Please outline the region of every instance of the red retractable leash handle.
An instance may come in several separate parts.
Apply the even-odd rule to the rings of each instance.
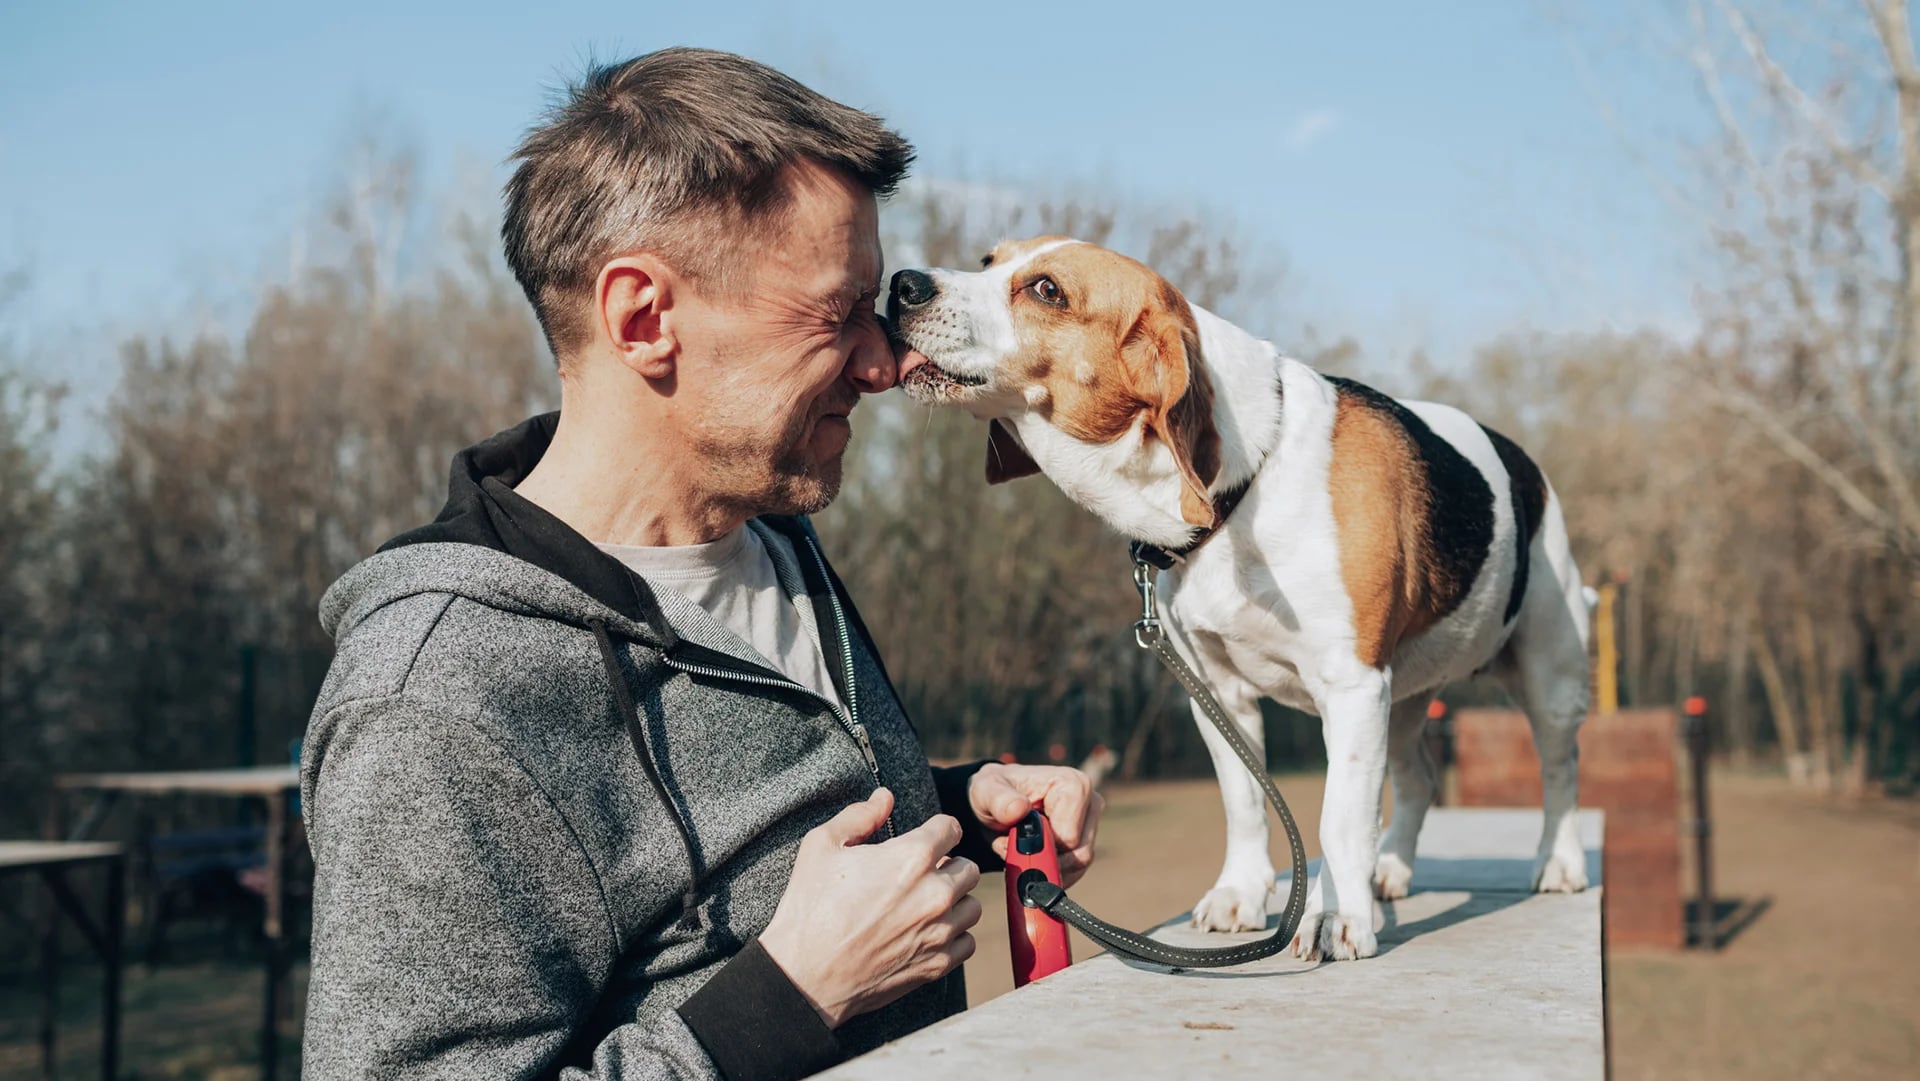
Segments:
[[[1009,832],[1004,874],[1014,981],[1016,988],[1070,966],[1070,944],[1065,923],[1025,900],[1026,884],[1042,880],[1063,888],[1053,832],[1045,815],[1034,809]]]

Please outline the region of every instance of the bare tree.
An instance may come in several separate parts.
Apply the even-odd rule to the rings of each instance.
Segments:
[[[1721,0],[1689,0],[1692,69],[1718,123],[1718,154],[1704,156],[1708,177],[1727,195],[1711,231],[1725,283],[1702,294],[1709,327],[1688,370],[1698,387],[1796,470],[1777,481],[1802,511],[1781,523],[1781,541],[1799,566],[1767,603],[1755,654],[1776,716],[1803,741],[1794,759],[1816,780],[1844,773],[1849,790],[1860,791],[1906,705],[1900,682],[1915,660],[1913,591],[1920,586],[1920,82],[1906,0],[1862,0],[1855,6],[1808,12]],[[1858,724],[1843,724],[1843,696],[1853,698]]]
[[[1706,157],[1709,179],[1727,196],[1711,227],[1730,284],[1706,298],[1713,330],[1701,347],[1701,386],[1832,494],[1859,544],[1893,551],[1920,577],[1920,66],[1916,65],[1906,0],[1863,0],[1852,9],[1823,6],[1816,23],[1777,8],[1743,7],[1729,0],[1689,0],[1690,62],[1719,126],[1718,155]]]

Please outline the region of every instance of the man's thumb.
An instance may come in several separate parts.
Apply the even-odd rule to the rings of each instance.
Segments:
[[[1008,829],[1019,822],[1033,807],[1033,803],[1007,779],[997,774],[982,775],[971,800],[976,814],[986,826],[995,831]]]
[[[829,837],[835,844],[842,847],[862,843],[883,827],[893,807],[894,799],[889,789],[880,786],[866,800],[849,805],[827,822],[823,827]]]

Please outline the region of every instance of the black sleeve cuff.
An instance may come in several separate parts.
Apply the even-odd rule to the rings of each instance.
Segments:
[[[963,840],[948,854],[966,858],[977,864],[984,873],[1004,870],[1004,860],[993,852],[991,845],[996,837],[979,822],[971,807],[968,791],[972,778],[989,760],[951,767],[933,767],[932,772],[941,812],[955,817],[963,827]]]
[[[840,1062],[844,1055],[831,1029],[756,938],[679,1006],[677,1012],[728,1081],[781,1081],[805,1077]]]

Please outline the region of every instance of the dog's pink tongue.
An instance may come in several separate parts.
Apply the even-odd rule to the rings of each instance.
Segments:
[[[898,378],[903,379],[913,370],[931,362],[925,355],[909,347],[900,360],[898,370]]]

